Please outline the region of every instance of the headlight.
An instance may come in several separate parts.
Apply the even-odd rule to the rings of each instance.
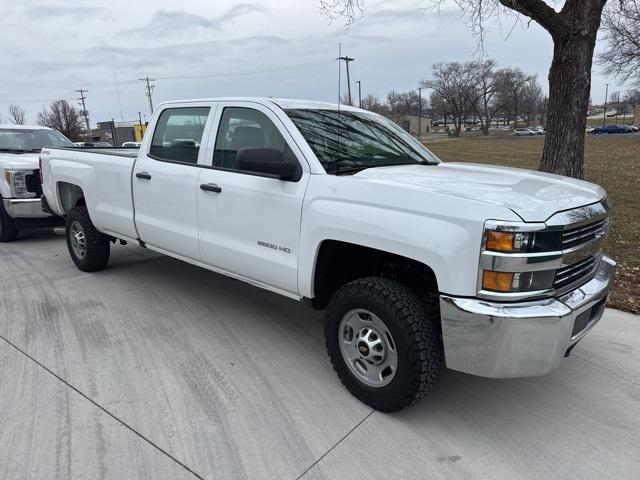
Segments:
[[[493,230],[486,230],[485,250],[506,253],[527,253],[551,251],[560,249],[561,236],[560,232],[546,231],[528,231],[520,232]]]
[[[486,249],[489,250],[501,252],[524,252],[529,251],[534,244],[535,236],[535,232],[513,232],[491,231],[491,230],[487,232],[486,241]]]
[[[7,170],[5,173],[5,178],[11,190],[11,194],[13,198],[33,198],[35,194],[28,191],[26,177],[29,175],[33,175],[33,171],[17,170]]]

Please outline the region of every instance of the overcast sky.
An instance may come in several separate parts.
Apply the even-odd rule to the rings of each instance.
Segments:
[[[112,119],[136,120],[139,111],[148,116],[149,109],[140,78],[148,75],[155,79],[154,102],[184,98],[257,95],[335,101],[337,97],[337,43],[342,42],[343,53],[357,59],[351,64],[353,87],[356,80],[362,80],[363,96],[371,92],[383,98],[390,89],[403,90],[417,87],[420,80],[428,77],[433,62],[469,60],[477,51],[477,41],[453,7],[438,14],[418,8],[419,0],[367,1],[364,18],[347,31],[343,21],[330,22],[318,12],[319,0],[270,0],[243,3],[224,0],[209,1],[197,0],[156,0],[152,2],[125,0],[96,1],[90,0],[47,3],[28,0],[13,2],[4,0],[0,20],[0,114],[6,122],[8,103],[19,103],[27,109],[29,122],[34,122],[43,105],[61,97],[76,102],[74,89],[88,89],[87,103],[92,123]],[[484,50],[502,66],[517,66],[529,73],[536,73],[546,91],[548,69],[553,51],[549,35],[535,24],[513,27],[512,17],[492,26]],[[613,83],[610,92],[623,88],[599,75],[601,68],[594,64],[592,97],[595,102],[603,101],[606,81]]]

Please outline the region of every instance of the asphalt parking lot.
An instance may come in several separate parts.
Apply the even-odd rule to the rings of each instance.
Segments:
[[[15,243],[0,245],[0,479],[187,479],[191,478],[314,479],[429,479],[631,479],[640,477],[640,318],[611,310],[556,371],[546,377],[511,380],[490,380],[447,371],[432,397],[398,414],[380,414],[352,398],[334,375],[324,349],[320,313],[309,310],[301,304],[134,246],[114,248],[110,268],[92,275],[78,271],[68,257],[63,237],[34,232]]]

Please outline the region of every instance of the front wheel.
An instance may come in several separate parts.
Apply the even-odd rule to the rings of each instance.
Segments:
[[[340,288],[331,299],[326,313],[325,336],[328,353],[335,371],[346,388],[361,401],[380,411],[398,411],[425,397],[437,382],[444,364],[444,357],[439,324],[440,320],[437,297],[431,301],[424,301],[403,284],[391,279],[373,277],[356,280]]]
[[[0,197],[0,242],[11,242],[17,239],[19,231],[15,224],[14,220],[9,216]]]
[[[110,255],[110,247],[109,238],[97,230],[93,224],[90,218],[86,207],[75,207],[68,212],[66,219],[65,233],[68,249],[72,259],[76,266],[81,270],[87,272],[91,272],[103,269],[107,265]]]

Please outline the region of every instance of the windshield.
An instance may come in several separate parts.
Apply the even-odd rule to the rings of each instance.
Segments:
[[[9,151],[18,151],[35,152],[39,151],[44,147],[74,147],[73,143],[57,131],[46,129],[22,129],[2,128],[0,131],[0,150]]]
[[[371,113],[347,111],[303,109],[286,109],[286,113],[299,130],[316,155],[326,171],[331,174],[355,173],[366,168],[397,165],[438,164],[438,160],[433,154],[392,121]]]

